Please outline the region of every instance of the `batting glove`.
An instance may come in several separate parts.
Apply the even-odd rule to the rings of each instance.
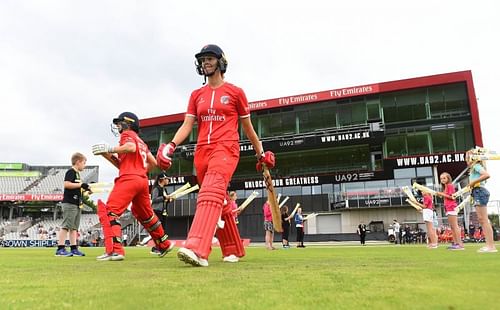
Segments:
[[[98,155],[106,153],[112,153],[113,147],[111,146],[106,143],[99,143],[101,144],[96,144],[92,146],[92,151],[94,155]]]
[[[263,169],[262,165],[263,166],[264,165],[269,169],[270,169],[274,168],[275,164],[275,157],[274,153],[270,151],[266,151],[266,152],[261,153],[257,163],[256,166],[257,171],[261,172]]]
[[[176,144],[173,142],[168,143],[170,144],[161,144],[158,150],[156,158],[157,162],[157,165],[163,170],[167,170],[171,167],[172,163],[172,158],[176,148]]]

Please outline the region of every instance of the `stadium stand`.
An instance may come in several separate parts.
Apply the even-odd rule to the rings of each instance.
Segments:
[[[48,239],[57,240],[59,236],[60,227],[62,223],[62,219],[58,219],[56,220],[44,220],[30,226],[26,229],[16,231],[12,231],[7,233],[3,236],[4,240],[17,240],[21,239],[40,240],[44,240]],[[92,229],[94,227],[99,223],[98,216],[95,214],[82,214],[80,222],[80,228],[79,230],[81,234]],[[19,221],[15,220],[14,223]]]
[[[63,191],[63,184],[65,173],[71,166],[29,166],[22,163],[23,169],[6,169],[0,170],[0,194],[61,194]],[[98,166],[89,166],[81,172],[82,181],[89,183],[98,181]]]

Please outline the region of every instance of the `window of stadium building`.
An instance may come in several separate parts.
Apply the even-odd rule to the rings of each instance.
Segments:
[[[288,135],[297,133],[296,129],[295,112],[293,111],[288,112],[277,113],[273,114],[261,115],[258,118],[258,131],[261,138],[272,137],[278,135]]]
[[[311,109],[305,109],[305,107],[300,107],[297,110],[297,115],[299,130],[300,133],[303,133],[313,131],[316,129],[334,128],[337,127],[337,121],[336,110],[335,106],[331,105],[326,105],[322,103],[317,106]]]
[[[473,135],[470,122],[460,123],[447,124],[443,125],[439,124],[430,126],[430,130],[408,134],[388,135],[385,142],[385,153],[387,157],[446,152],[462,151],[473,147]]]
[[[368,146],[363,146],[359,147],[337,148],[280,153],[280,165],[276,168],[276,172],[281,175],[297,175],[307,173],[324,173],[340,171],[357,170],[367,170],[369,167],[370,159]]]
[[[390,123],[408,121],[422,119],[427,119],[426,96],[426,90],[422,89],[416,90],[406,91],[384,94],[380,95],[380,99],[383,110],[384,122]]]
[[[463,115],[469,113],[469,108],[466,89],[466,86],[463,82],[458,84],[454,84],[434,87],[430,87],[428,91],[428,101],[430,105],[431,118],[438,118]]]

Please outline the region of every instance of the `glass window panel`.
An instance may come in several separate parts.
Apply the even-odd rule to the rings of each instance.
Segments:
[[[433,175],[431,167],[418,167],[416,171],[418,177],[432,176]]]
[[[312,186],[312,194],[315,195],[321,194],[321,185],[316,185]]]
[[[404,135],[399,135],[397,136],[387,136],[385,144],[386,142],[387,157],[391,157],[403,155],[407,155],[406,143],[406,139]]]
[[[412,186],[412,180],[407,178],[403,179],[395,179],[394,182],[395,187],[410,186]]]
[[[393,107],[384,107],[383,110],[384,121],[387,123],[390,123],[398,121],[398,111],[396,107],[395,106]]]
[[[416,177],[416,173],[415,168],[405,168],[401,169],[395,169],[394,172],[394,177],[395,179],[406,178],[412,178]]]
[[[345,183],[345,190],[348,191],[364,189],[364,182],[353,182],[349,183]]]
[[[433,153],[440,152],[454,151],[454,140],[453,138],[454,130],[434,130],[436,131],[431,131],[431,136],[433,149]]]
[[[287,196],[300,196],[302,192],[301,187],[302,186],[293,186],[291,187],[283,187],[282,190],[282,196],[284,196],[283,198]]]
[[[310,195],[311,193],[311,186],[303,186],[302,189],[302,195]]]
[[[427,94],[426,90],[422,89],[417,90],[407,91],[406,91],[398,93],[395,95],[396,99],[396,106],[400,107],[409,106],[421,105],[426,103],[426,98]]]
[[[352,124],[365,124],[367,120],[366,104],[363,102],[357,102],[352,104]]]
[[[322,187],[322,193],[327,194],[332,194],[333,192],[333,184],[323,184]]]
[[[427,134],[418,134],[416,135],[408,135],[407,138],[408,153],[409,155],[414,154],[426,154],[430,153],[429,147],[428,136]]]
[[[373,120],[380,119],[380,115],[379,100],[375,100],[371,101],[368,101],[366,105],[368,120]]]

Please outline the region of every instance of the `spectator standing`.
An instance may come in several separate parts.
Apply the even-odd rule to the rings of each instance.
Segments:
[[[168,204],[173,200],[168,194],[167,187],[169,183],[169,179],[166,173],[162,172],[157,175],[151,194],[152,207],[154,212],[160,221],[164,231],[166,234],[167,215],[168,217],[167,208]],[[151,250],[151,254],[160,254],[160,250],[155,246]]]
[[[291,219],[288,213],[289,209],[287,205],[284,205],[281,209],[281,218],[283,231],[282,234],[282,244],[283,248],[287,249],[290,248],[289,243],[289,239],[290,221]]]
[[[438,243],[436,229],[434,226],[434,214],[433,199],[431,194],[427,192],[423,192],[423,203],[417,203],[422,209],[423,220],[426,225],[428,240],[429,238],[428,247],[430,249],[434,249],[438,248]]]
[[[474,224],[471,222],[469,225],[468,231],[468,235],[469,239],[474,241],[474,237],[476,228]]]
[[[452,179],[450,174],[446,172],[442,172],[440,176],[440,180],[442,188],[442,192],[438,192],[437,195],[444,198],[444,206],[447,218],[450,225],[453,239],[452,244],[448,249],[451,250],[464,250],[463,243],[461,237],[461,230],[458,223],[458,212],[454,210],[457,206],[456,200],[452,196],[455,192],[455,188],[452,183]]]
[[[268,250],[275,250],[275,247],[273,246],[274,234],[274,229],[272,219],[272,212],[270,206],[269,200],[268,200],[264,203],[263,208],[264,221],[265,241],[265,245]]]
[[[400,234],[400,226],[399,222],[395,219],[393,221],[393,226],[395,238],[395,244],[399,244],[401,243]]]
[[[300,248],[304,248],[306,247],[303,242],[304,242],[304,218],[302,214],[302,207],[298,207],[294,219],[297,232],[297,240],[298,244],[297,247]]]
[[[77,152],[72,155],[71,159],[72,167],[65,173],[63,199],[61,205],[63,216],[63,221],[61,226],[61,230],[59,234],[58,245],[55,256],[65,257],[76,256],[85,256],[85,254],[78,249],[78,231],[80,223],[81,211],[84,203],[92,207],[96,207],[83,195],[83,191],[90,191],[90,187],[87,183],[83,183],[79,173],[85,169],[87,158],[81,153]],[[70,252],[66,250],[65,242],[69,236],[70,248]]]
[[[358,226],[357,231],[358,237],[359,235],[361,245],[365,245],[366,231],[366,225],[364,223],[360,223]]]
[[[488,173],[484,162],[479,160],[473,160],[471,156],[472,154],[472,149],[466,153],[466,161],[469,167],[469,182],[468,186],[471,190],[471,196],[472,196],[480,224],[482,228],[486,244],[486,245],[478,250],[479,253],[493,253],[498,252],[494,244],[492,227],[488,217],[487,206],[489,200],[490,194],[485,186],[486,180],[490,178],[490,174]]]

